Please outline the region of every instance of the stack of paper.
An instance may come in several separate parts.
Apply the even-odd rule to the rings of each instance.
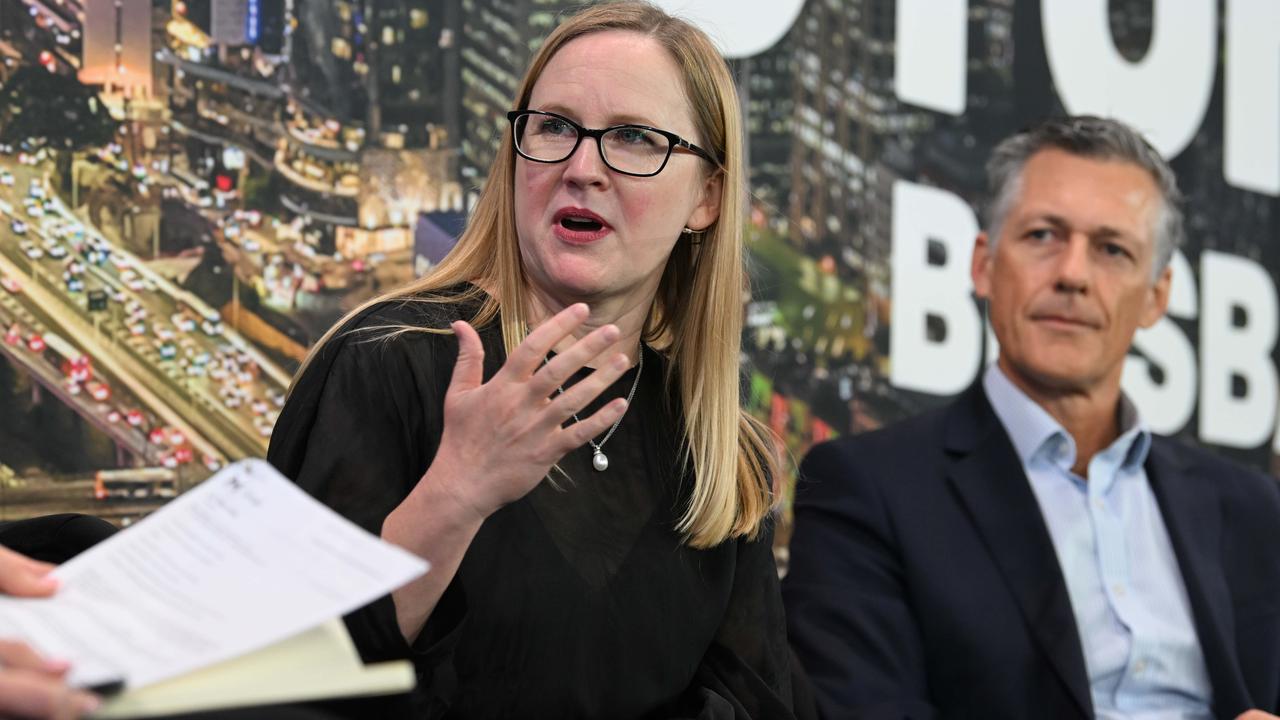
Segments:
[[[0,598],[0,637],[25,641],[44,655],[72,661],[71,683],[85,687],[122,679],[129,691],[104,707],[102,717],[176,712],[235,705],[403,691],[413,686],[412,668],[404,662],[364,667],[337,617],[368,603],[427,572],[427,562],[362,530],[307,495],[263,461],[251,460],[232,465],[136,525],[56,569],[60,589],[51,599]]]

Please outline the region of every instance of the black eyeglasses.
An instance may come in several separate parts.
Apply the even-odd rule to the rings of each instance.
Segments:
[[[510,111],[507,116],[511,124],[517,153],[528,160],[544,163],[559,163],[571,157],[585,136],[596,139],[601,158],[608,167],[621,174],[640,177],[655,176],[663,170],[674,149],[682,148],[714,164],[719,165],[710,153],[673,133],[644,125],[626,124],[600,129],[588,129],[565,117],[554,113],[530,110]]]

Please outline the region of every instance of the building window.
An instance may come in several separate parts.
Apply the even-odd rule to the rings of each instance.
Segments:
[[[410,27],[414,29],[420,29],[426,27],[428,23],[428,14],[426,10],[420,9],[412,9],[410,12]]]
[[[395,44],[395,32],[393,27],[389,25],[384,25],[382,31],[382,40],[383,44],[389,46]]]
[[[333,37],[331,43],[331,51],[334,56],[344,60],[350,60],[352,54],[350,45],[345,38],[337,37]]]

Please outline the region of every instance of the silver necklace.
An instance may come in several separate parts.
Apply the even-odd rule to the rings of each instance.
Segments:
[[[626,399],[627,407],[604,436],[598,443],[592,439],[587,440],[593,450],[592,465],[595,470],[602,472],[608,468],[609,461],[602,448],[616,431],[626,413],[629,409],[640,379],[643,368],[644,351],[642,345],[639,352],[639,360],[637,366],[637,373]],[[571,412],[575,422],[581,422],[576,412]],[[558,390],[562,396],[565,391],[563,385],[559,385]]]

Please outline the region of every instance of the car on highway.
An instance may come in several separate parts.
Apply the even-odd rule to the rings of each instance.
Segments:
[[[12,323],[7,329],[4,336],[4,342],[9,345],[16,346],[22,342],[21,327],[16,323]]]
[[[256,416],[253,419],[253,424],[260,436],[269,438],[272,434],[273,424],[264,417]]]
[[[14,176],[7,170],[0,170],[0,185],[9,186],[14,186]]]
[[[196,321],[183,313],[179,312],[171,315],[170,319],[174,326],[179,332],[186,333],[196,330]]]
[[[35,352],[43,352],[46,347],[42,334],[34,333],[27,339],[27,346],[30,351]]]
[[[27,231],[27,227],[26,223],[15,218],[11,223],[11,228],[12,232],[18,235],[24,235]]]
[[[89,394],[98,402],[104,402],[110,398],[110,387],[99,381],[93,380],[85,384]]]
[[[44,248],[50,257],[57,259],[67,258],[68,252],[63,245],[54,240],[49,240],[44,243]]]
[[[233,386],[224,385],[219,389],[218,393],[225,407],[229,409],[233,409],[241,407],[244,401],[244,395],[240,388]]]
[[[144,290],[145,286],[141,278],[131,269],[127,269],[120,273],[120,279],[129,289],[135,292],[140,292]]]
[[[63,278],[68,292],[73,293],[83,292],[84,288],[84,282],[79,276],[71,274],[69,271],[63,273]]]
[[[44,256],[44,252],[40,247],[29,241],[24,241],[20,244],[20,248],[27,257],[33,260],[39,260]]]
[[[19,282],[13,277],[6,275],[0,275],[0,287],[12,294],[20,293],[22,288]]]
[[[138,409],[130,409],[125,414],[125,420],[130,426],[137,427],[143,424],[144,416],[142,411]]]

